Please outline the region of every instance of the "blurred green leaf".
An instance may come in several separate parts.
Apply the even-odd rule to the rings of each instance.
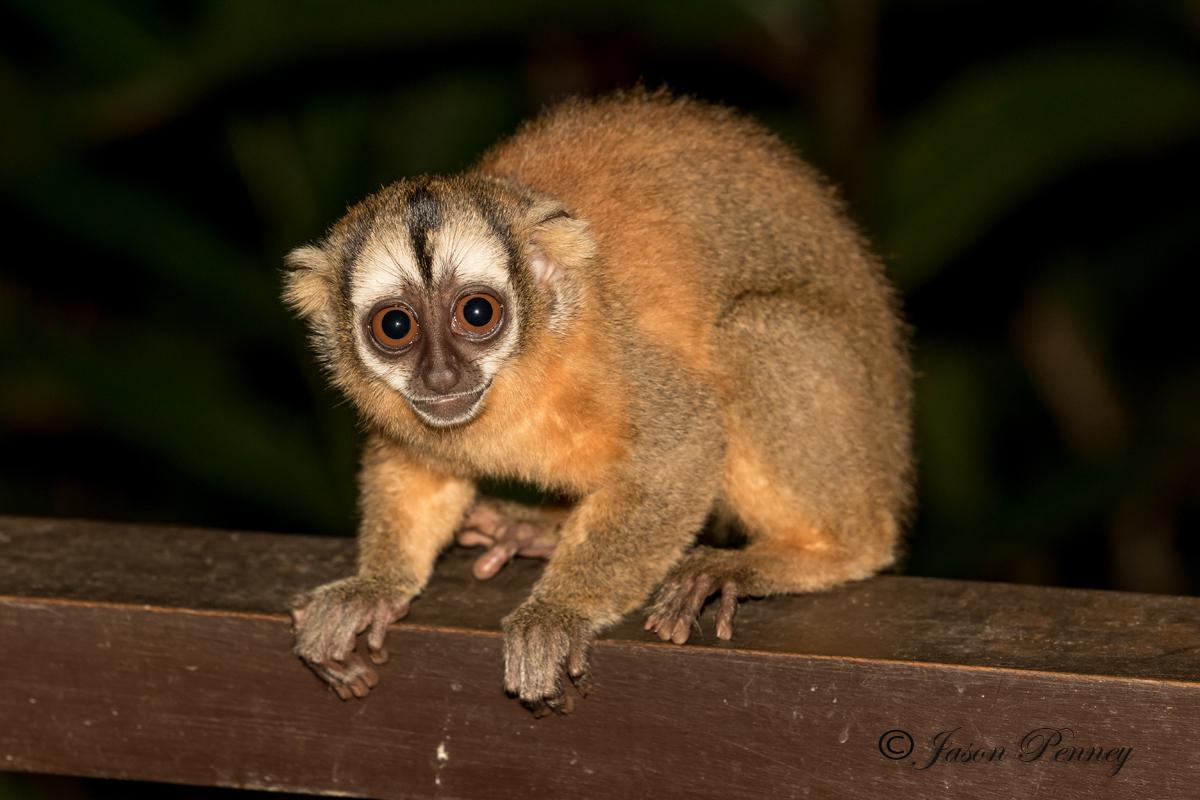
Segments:
[[[272,232],[271,239],[281,251],[300,243],[318,225],[315,192],[312,180],[306,167],[294,129],[287,118],[277,115],[269,117],[241,118],[232,120],[229,125],[229,136],[232,155],[264,223]]]
[[[373,165],[372,176],[381,180],[391,180],[401,176],[433,172],[447,173],[465,170],[491,145],[514,130],[520,121],[514,110],[520,107],[520,87],[515,73],[499,74],[474,71],[441,77],[395,92],[377,109],[372,132],[374,152],[380,154],[380,163]]]
[[[90,335],[84,345],[53,320],[27,317],[19,325],[9,324],[0,340],[0,384],[27,387],[51,386],[66,394],[94,426],[133,443],[197,479],[266,508],[283,518],[306,521],[329,531],[344,527],[346,506],[338,491],[345,483],[332,474],[311,424],[294,409],[275,408],[252,393],[219,352],[176,331],[143,327]]]
[[[1137,155],[1184,139],[1200,131],[1200,76],[1191,64],[1148,53],[1092,49],[1059,49],[1020,56],[1000,64],[990,64],[962,77],[903,124],[886,156],[876,217],[881,235],[880,248],[888,258],[894,278],[907,290],[916,287],[965,250],[990,227],[1032,193],[1083,164],[1102,158]]]
[[[485,36],[517,38],[549,27],[605,31],[618,24],[679,45],[695,44],[697,36],[730,35],[732,29],[753,30],[753,16],[736,1],[704,0],[693,3],[646,4],[638,0],[566,4],[537,0],[512,0],[503,4],[478,0],[408,0],[402,4],[377,0],[360,3],[220,0],[203,4],[187,32],[162,50],[130,17],[110,11],[105,0],[72,0],[76,16],[25,0],[19,12],[57,41],[66,50],[104,62],[110,56],[106,47],[89,49],[88,34],[110,27],[119,41],[129,40],[132,53],[117,60],[140,69],[96,70],[84,68],[73,71],[68,85],[44,86],[38,115],[18,117],[21,125],[33,128],[19,140],[61,140],[64,148],[125,137],[174,119],[222,86],[240,82],[273,69],[337,55],[379,53],[417,46],[428,49]],[[397,62],[397,80],[404,80],[406,63]],[[81,75],[91,80],[82,87],[76,83]],[[89,29],[87,19],[95,19],[99,28]]]
[[[288,318],[279,300],[279,264],[259,262],[229,243],[191,212],[146,189],[118,180],[110,180],[88,170],[66,168],[41,171],[35,179],[22,175],[8,175],[0,180],[0,195],[16,206],[83,241],[143,267],[145,280],[161,280],[181,298],[203,302],[207,314],[240,322],[247,333],[262,339],[284,339]]]
[[[24,15],[53,41],[62,65],[70,68],[71,78],[92,81],[121,77],[162,59],[168,50],[122,4],[92,0],[58,0],[48,3],[37,0],[7,0],[11,10]]]
[[[45,794],[36,787],[28,777],[16,774],[6,774],[0,773],[0,800],[49,800]]]
[[[919,447],[918,456],[922,485],[931,510],[943,517],[942,523],[952,525],[961,523],[976,509],[993,501],[995,479],[989,466],[993,454],[986,438],[987,420],[993,416],[994,398],[988,384],[989,371],[983,353],[968,347],[941,343],[925,345],[918,354],[917,366],[918,378],[915,425]]]

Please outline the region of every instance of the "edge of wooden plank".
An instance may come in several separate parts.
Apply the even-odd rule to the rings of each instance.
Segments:
[[[942,664],[1185,682],[1200,680],[1200,598],[1191,598],[891,576],[882,576],[817,594],[744,602],[736,620],[734,642],[720,642],[712,636],[710,611],[688,648],[867,659],[918,664]],[[352,540],[0,516],[0,594],[182,608],[283,613],[291,595],[352,571],[354,548]],[[430,585],[401,626],[498,632],[500,619],[523,600],[540,571],[540,563],[519,559],[490,582],[475,581],[469,571],[474,552],[455,549],[444,556]],[[659,644],[641,628],[636,612],[605,635],[606,640]]]
[[[1049,796],[1060,797],[1191,797],[1200,769],[1190,749],[1200,711],[1200,688],[1197,684],[938,664],[925,664],[606,641],[595,650],[596,690],[567,717],[536,720],[500,692],[500,636],[494,632],[398,625],[382,683],[366,701],[340,703],[288,653],[288,620],[279,615],[6,597],[0,607],[0,768],[47,772],[370,797],[524,798],[530,795],[721,797],[887,796],[896,798]],[[1089,760],[1020,759],[1020,743],[1038,730],[1061,732],[1066,744],[1101,748]],[[958,761],[949,751],[999,749],[1008,749],[1001,761]],[[893,758],[893,739],[908,735],[911,757]]]

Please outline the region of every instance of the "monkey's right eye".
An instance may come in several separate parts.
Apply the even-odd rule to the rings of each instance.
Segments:
[[[372,316],[370,328],[374,341],[386,350],[401,350],[409,346],[417,338],[420,328],[413,311],[402,305],[395,304],[384,306],[376,310]]]

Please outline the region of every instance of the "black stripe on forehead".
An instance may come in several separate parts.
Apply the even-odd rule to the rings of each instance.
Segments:
[[[473,193],[473,197],[476,208],[488,226],[492,233],[504,248],[506,256],[506,267],[511,279],[517,279],[518,262],[516,242],[510,222],[505,217],[494,199],[481,193]]]
[[[433,276],[432,256],[428,244],[428,235],[442,225],[442,211],[440,202],[427,183],[423,182],[414,187],[407,198],[405,217],[416,260],[418,270],[422,279],[427,286],[432,284]]]

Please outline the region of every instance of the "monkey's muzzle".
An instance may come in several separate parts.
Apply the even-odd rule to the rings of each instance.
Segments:
[[[425,422],[436,427],[445,427],[470,421],[477,413],[490,386],[490,381],[478,388],[470,391],[420,398],[408,398],[412,407]]]

